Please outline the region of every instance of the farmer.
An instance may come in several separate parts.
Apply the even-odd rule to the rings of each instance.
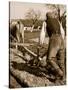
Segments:
[[[46,16],[47,19],[46,20],[47,27],[46,28],[49,38],[49,43],[47,57],[47,62],[50,66],[54,68],[54,72],[55,71],[57,76],[55,77],[59,77],[63,79],[65,74],[64,62],[65,58],[65,54],[64,41],[63,36],[62,38],[60,27],[59,20],[58,20],[56,15],[53,14],[55,13],[47,13]]]

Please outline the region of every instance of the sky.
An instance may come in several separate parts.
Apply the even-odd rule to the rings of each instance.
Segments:
[[[10,2],[10,19],[25,19],[25,16],[29,9],[35,9],[33,10],[38,11],[38,9],[41,13],[41,18],[44,19],[45,19],[46,12],[50,11],[50,9],[49,9],[44,5],[46,4],[34,3],[30,3],[20,2],[16,2],[12,1],[14,2]],[[62,7],[61,13],[65,12],[64,11],[64,9]]]

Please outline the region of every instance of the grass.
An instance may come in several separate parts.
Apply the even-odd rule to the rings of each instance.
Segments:
[[[24,37],[28,39],[37,38],[39,37],[40,33],[40,31],[35,31],[31,32],[29,31],[25,31],[25,36]]]
[[[28,47],[29,49],[35,53],[37,53],[37,49],[39,45],[39,43],[37,42],[32,41],[29,39],[38,38],[39,38],[40,32],[41,31],[35,31],[31,32],[29,31],[25,31],[25,35],[24,33],[25,37],[24,35],[25,39],[25,43],[33,43],[35,45],[29,46]],[[40,46],[40,49],[39,52],[40,50],[39,55],[41,56],[45,53],[47,53],[48,45],[44,44],[41,48]]]

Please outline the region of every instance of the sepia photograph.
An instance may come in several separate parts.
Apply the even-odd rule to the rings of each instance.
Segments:
[[[67,76],[66,67],[66,35],[67,37],[66,28],[66,7],[67,9],[66,5],[62,4],[56,4],[36,3],[24,2],[10,1],[9,4],[9,88],[19,88],[40,87],[57,86],[66,85],[66,74]]]

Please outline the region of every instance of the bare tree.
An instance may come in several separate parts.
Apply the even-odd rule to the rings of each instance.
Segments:
[[[58,15],[58,18],[60,22],[60,16],[61,18],[60,13],[60,11],[65,8],[65,5],[53,4],[46,4],[45,6],[50,9],[54,10],[55,9]],[[66,12],[65,10],[64,12]]]
[[[25,16],[26,18],[32,20],[33,27],[35,26],[33,25],[37,22],[36,21],[40,19],[41,13],[39,10],[29,9]]]

